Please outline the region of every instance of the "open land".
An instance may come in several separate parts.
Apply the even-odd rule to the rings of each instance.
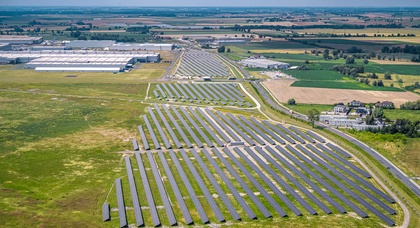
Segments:
[[[356,99],[366,103],[375,103],[378,101],[391,101],[398,107],[402,104],[408,101],[414,101],[420,99],[420,95],[409,92],[378,91],[355,90],[340,89],[313,88],[294,87],[290,85],[296,81],[293,80],[272,80],[262,83],[266,86],[279,102],[287,102],[290,98],[294,98],[297,103],[318,104],[335,104],[341,102],[346,103]]]

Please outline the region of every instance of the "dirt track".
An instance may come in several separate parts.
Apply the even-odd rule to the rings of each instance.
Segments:
[[[396,107],[398,107],[405,102],[410,101],[420,100],[420,95],[408,92],[377,91],[359,90],[337,89],[314,88],[302,87],[292,87],[290,86],[295,80],[288,80],[284,79],[282,80],[271,80],[264,82],[264,84],[276,98],[280,102],[286,103],[290,98],[294,98],[297,103],[318,104],[333,104],[341,102],[345,103],[345,104],[353,100],[357,100],[366,103],[374,103],[378,101],[392,101]]]

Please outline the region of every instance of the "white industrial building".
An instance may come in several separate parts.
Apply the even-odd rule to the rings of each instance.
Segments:
[[[38,52],[0,52],[0,62],[9,63],[25,63],[25,68],[47,71],[122,71],[136,62],[158,62],[160,59],[160,54],[128,53],[116,52],[92,52],[94,51],[87,52],[65,51],[55,52],[40,51]]]
[[[241,64],[245,66],[246,67],[260,68],[273,69],[277,69],[281,68],[283,69],[287,69],[291,66],[290,65],[289,63],[280,62],[266,59],[261,58],[255,59],[253,59],[249,58],[251,59],[246,59],[241,61]]]
[[[66,46],[72,48],[105,48],[115,44],[117,42],[113,40],[73,40],[67,43],[66,42]]]
[[[135,50],[135,51],[139,50],[152,51],[170,51],[174,49],[176,45],[172,44],[168,44],[158,43],[154,44],[150,43],[139,44],[133,43],[117,43],[105,48],[109,50],[130,51]]]
[[[43,42],[43,37],[35,37],[19,35],[0,35],[0,43],[9,43],[13,45],[14,44],[39,44]]]

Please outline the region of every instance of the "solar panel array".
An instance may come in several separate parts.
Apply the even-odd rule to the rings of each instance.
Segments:
[[[179,66],[177,69],[176,74],[184,76],[199,76],[222,77],[226,77],[230,76],[229,70],[228,70],[227,66],[222,63],[222,61],[213,54],[203,51],[192,50],[188,50],[183,53]]]
[[[157,90],[153,90],[154,97],[160,100],[163,99],[171,100],[194,103],[201,103],[203,102],[208,103],[212,102],[214,104],[237,106],[252,107],[252,104],[248,102],[244,99],[245,95],[241,91],[237,83],[191,83],[186,84],[170,83],[161,83],[156,85]]]
[[[134,213],[137,225],[154,226],[201,224],[275,217],[309,216],[319,214],[324,216],[354,212],[362,218],[373,218],[389,226],[395,225],[396,207],[391,204],[396,201],[369,179],[370,175],[358,165],[350,160],[350,154],[313,132],[304,131],[297,127],[283,125],[213,111],[209,109],[177,106],[155,105],[149,109],[149,118],[145,115],[143,119],[146,128],[139,126],[141,139],[140,151],[135,151],[140,180],[134,180],[129,157],[125,158],[128,179],[131,195],[122,195],[121,179],[116,180],[120,225],[128,226],[126,213]],[[135,181],[141,182],[144,189],[142,197],[137,195]],[[146,140],[162,146],[156,149],[143,145]],[[227,143],[244,141],[246,146],[232,147]],[[162,131],[170,145],[165,145],[162,135],[154,133]],[[177,136],[181,148],[175,146],[173,136]],[[104,220],[110,218],[106,210],[108,206],[104,205]],[[150,215],[152,219],[139,219],[145,214]],[[155,203],[159,199],[163,204],[162,209]],[[150,185],[158,187],[155,191],[151,191]],[[135,209],[125,211],[125,205]],[[159,122],[160,130],[156,128],[155,122]],[[152,169],[145,169],[145,164],[149,166]],[[148,199],[142,202],[137,199]]]

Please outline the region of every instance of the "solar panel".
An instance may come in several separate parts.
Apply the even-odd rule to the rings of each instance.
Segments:
[[[195,168],[190,159],[187,155],[185,151],[181,149],[180,152],[183,158],[190,170],[199,186],[205,197],[210,206],[215,214],[216,218],[221,222],[225,221],[225,219],[216,203],[215,202],[212,195],[211,195],[202,179],[201,178],[198,172]]]
[[[394,210],[374,196],[344,175],[339,172],[334,168],[314,155],[304,148],[302,146],[298,145],[298,149],[310,157],[321,165],[327,169],[343,181],[344,181],[350,185],[354,189],[363,194],[369,199],[381,207],[386,211],[391,214],[396,214],[395,210]],[[344,167],[340,164],[324,154],[312,146],[311,149],[324,159],[333,164],[338,168],[340,169],[350,176],[355,179],[357,179],[357,175],[349,171]]]
[[[159,143],[152,128],[150,123],[146,115],[144,115],[143,118],[145,122],[148,129],[150,135],[155,146],[155,149],[159,149],[161,148]]]
[[[249,119],[259,127],[262,129],[271,136],[278,142],[281,144],[285,144],[285,143],[280,137],[273,133],[275,132],[271,131],[266,127],[258,121],[255,119],[253,118]]]
[[[181,122],[182,124],[191,136],[192,136],[196,143],[197,147],[203,148],[203,145],[201,141],[192,130],[190,127],[176,109],[176,108],[170,105],[170,107],[177,117]]]
[[[103,214],[103,221],[109,221],[111,219],[110,212],[110,205],[108,203],[104,203],[102,208]]]
[[[254,146],[255,144],[255,142],[245,134],[234,124],[225,116],[220,112],[218,111],[216,111],[216,115],[217,113],[219,117],[226,122],[229,126],[235,130],[235,132],[239,134],[243,139],[249,143],[249,145]],[[239,140],[237,141],[242,141],[240,140]]]
[[[236,181],[240,184],[243,189],[251,199],[261,212],[266,218],[272,217],[271,213],[268,210],[262,203],[254,194],[250,188],[248,187],[244,181],[237,172],[230,164],[222,155],[217,149],[213,148],[212,150],[224,165],[232,176],[234,177],[235,181]]]
[[[298,187],[299,191],[303,193],[313,202],[327,214],[329,214],[333,212],[322,202],[317,198],[304,186],[295,178],[289,173],[278,163],[264,152],[261,147],[256,147],[255,149],[268,161],[273,165],[290,181],[297,187]],[[248,148],[247,152],[256,160],[273,176],[277,176],[276,179],[280,178],[274,171],[249,149]]]
[[[177,130],[181,135],[181,136],[188,148],[192,148],[193,147],[190,141],[187,136],[186,136],[184,132],[175,119],[169,110],[166,106],[167,105],[162,105],[162,109],[163,108]]]
[[[332,145],[334,144],[329,143],[325,144],[330,148],[338,152],[344,156],[348,158],[351,158],[351,155],[346,152],[340,148],[336,146]]]
[[[186,187],[187,191],[190,196],[201,219],[203,223],[207,223],[210,221],[209,220],[192,186],[180,163],[173,150],[169,150],[169,153],[178,171],[180,175],[184,185]]]
[[[131,164],[130,159],[127,155],[125,158],[125,162],[128,180],[129,182],[131,196],[134,210],[137,228],[144,225],[143,217],[141,211],[140,205],[137,193],[137,190],[135,182]]]
[[[210,135],[216,142],[220,147],[223,147],[224,145],[223,143],[214,133],[208,126],[208,125],[204,123],[204,122],[201,118],[191,107],[187,107],[187,108],[191,114],[195,117],[206,130]]]
[[[206,149],[202,149],[203,154],[205,155],[207,159],[212,165],[212,166],[216,171],[219,176],[227,186],[238,202],[247,214],[250,219],[255,219],[257,218],[255,214],[249,206],[241,196],[230,180],[215,161],[214,160],[210,154],[208,153]]]
[[[241,141],[241,140],[231,129],[227,127],[225,123],[220,119],[212,112],[208,109],[205,109],[205,110],[211,117],[214,120],[231,136],[235,141]]]
[[[123,192],[122,188],[121,179],[119,178],[118,177],[115,181],[116,193],[117,197],[118,209],[119,217],[120,227],[127,227],[128,223],[127,224],[126,212],[125,208]]]
[[[325,143],[325,140],[317,134],[316,134],[313,132],[309,130],[307,130],[306,133],[314,138],[318,141],[322,143]]]
[[[251,124],[251,122],[247,120],[247,119],[242,116],[237,117],[244,122],[246,124],[252,129],[255,131],[269,143],[272,145],[273,145],[277,144],[269,137],[263,132],[258,128]]]
[[[155,180],[156,184],[157,184],[160,195],[165,208],[165,209],[170,225],[173,226],[177,224],[177,221],[173,212],[172,207],[165,189],[157,167],[153,157],[150,151],[147,151],[148,160],[152,170]]]
[[[184,115],[186,116],[189,121],[193,126],[195,129],[201,136],[207,144],[210,147],[214,147],[213,143],[210,140],[207,136],[201,129],[198,125],[191,117],[182,106],[179,106],[179,108]]]
[[[136,151],[140,150],[139,149],[139,146],[136,139],[132,139],[133,150]]]
[[[160,220],[158,215],[153,197],[148,180],[147,176],[140,153],[136,152],[135,154],[140,174],[142,181],[142,185],[145,191],[148,204],[150,213],[151,214],[153,223],[155,227],[159,226],[161,225]]]
[[[280,124],[276,124],[276,126],[280,128],[282,130],[287,134],[291,136],[294,139],[303,144],[305,143],[305,141],[289,130],[285,127]]]
[[[155,102],[154,104],[155,110],[156,110],[160,118],[164,124],[167,130],[171,136],[177,148],[182,148],[182,146],[178,139],[178,138],[174,132],[173,131],[171,127],[164,116],[159,107]]]
[[[346,197],[342,194],[334,187],[327,183],[323,178],[319,176],[305,165],[298,160],[290,154],[285,150],[279,146],[275,146],[275,148],[288,158],[290,160],[298,166],[303,170],[311,177],[315,179],[317,181],[325,188],[332,192],[334,196],[335,196],[356,212],[357,214],[363,218],[367,218],[368,214],[356,205]],[[280,161],[284,163],[288,162],[278,154],[273,151],[269,150],[273,156],[274,156]]]
[[[304,156],[299,152],[295,149],[289,145],[286,146],[287,150],[288,149],[301,159],[307,163],[316,170],[331,181],[337,186],[348,194],[355,200],[370,211],[377,216],[386,223],[391,226],[395,225],[395,223],[393,220],[386,216],[380,211],[374,207],[369,203],[355,193],[353,192],[347,187],[331,175]]]
[[[293,144],[295,144],[295,141],[289,137],[273,125],[267,121],[265,120],[262,122],[265,123],[268,127],[274,131],[284,139],[290,143]]]
[[[163,130],[155,115],[152,110],[151,107],[148,107],[148,109],[150,116],[151,116],[154,123],[156,127],[164,142],[166,148],[169,149],[171,148],[171,145],[164,132],[163,131]]]
[[[258,190],[264,197],[267,201],[276,211],[279,215],[283,217],[287,216],[286,212],[285,212],[271,196],[249,172],[242,163],[241,164],[232,153],[226,148],[222,149],[230,158],[239,169],[245,174],[247,178]],[[267,177],[252,163],[250,163],[248,159],[244,161],[253,169],[253,172],[256,172],[261,179],[274,191],[277,191],[277,193],[281,193]],[[237,148],[233,148],[238,154],[238,150],[239,152],[241,151]]]
[[[241,219],[239,215],[235,209],[225,193],[214,177],[201,158],[195,150],[196,149],[192,149],[191,151],[194,157],[199,164],[201,168],[204,172],[207,177],[212,184],[219,196],[222,200],[232,216],[234,220],[239,220]]]
[[[191,216],[186,205],[182,195],[178,187],[177,183],[165,158],[162,151],[158,151],[158,154],[165,170],[166,174],[179,205],[182,213],[184,217],[186,224],[189,225],[193,223],[192,217]]]
[[[315,140],[311,138],[307,135],[300,131],[300,130],[293,126],[290,126],[289,129],[290,129],[299,135],[303,138],[307,140],[308,142],[315,143]]]
[[[225,142],[229,143],[230,141],[230,140],[224,132],[204,113],[201,108],[196,108],[196,109],[205,119],[212,127],[212,128],[216,130],[220,137],[221,136]]]

